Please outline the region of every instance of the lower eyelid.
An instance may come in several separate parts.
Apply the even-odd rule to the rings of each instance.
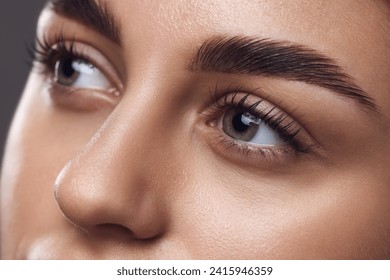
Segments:
[[[60,85],[54,82],[51,82],[47,89],[52,101],[57,107],[62,108],[69,110],[83,112],[88,112],[107,109],[111,111],[120,101],[118,96],[112,93],[103,90],[95,89],[90,89],[74,88]]]
[[[220,128],[217,128],[219,133],[222,135],[218,137],[222,143],[223,142],[227,143],[229,147],[236,146],[243,154],[248,155],[250,153],[254,153],[266,157],[275,156],[279,153],[284,153],[290,155],[297,153],[291,146],[287,144],[277,145],[266,145],[256,144],[239,140],[234,139],[225,134]]]
[[[206,144],[217,156],[235,164],[245,169],[253,167],[254,170],[263,169],[270,169],[283,166],[288,166],[292,164],[296,161],[296,152],[291,147],[285,146],[277,148],[261,147],[252,147],[229,138],[213,128],[209,127],[208,129],[202,129],[201,132],[204,136],[204,140]]]

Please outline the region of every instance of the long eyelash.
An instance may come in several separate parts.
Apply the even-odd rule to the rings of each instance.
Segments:
[[[27,47],[27,52],[29,56],[29,66],[33,69],[37,71],[41,74],[46,74],[50,73],[54,70],[56,61],[60,58],[67,57],[85,59],[81,54],[77,54],[74,49],[74,40],[70,40],[66,41],[61,33],[54,38],[54,44],[49,41],[46,37],[42,39],[38,38],[35,39],[34,43]]]
[[[253,92],[248,93],[244,96],[237,102],[235,100],[238,94],[242,89],[235,90],[231,97],[227,95],[223,98],[219,98],[217,93],[218,88],[216,87],[215,91],[210,93],[213,101],[211,106],[214,109],[222,110],[227,108],[234,109],[238,109],[247,112],[260,119],[261,119],[264,124],[268,126],[272,129],[278,134],[281,139],[293,147],[296,151],[300,152],[305,153],[309,152],[310,147],[302,144],[294,138],[301,132],[301,128],[297,127],[294,127],[295,122],[291,121],[286,124],[282,124],[289,116],[283,112],[273,113],[277,108],[276,106],[273,107],[266,112],[262,113],[255,110],[264,100],[260,100],[250,105],[249,106],[245,104],[247,98],[253,94]]]

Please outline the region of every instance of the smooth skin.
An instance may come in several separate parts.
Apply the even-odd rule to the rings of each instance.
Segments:
[[[390,259],[390,253],[390,15],[387,1],[346,0],[342,1],[308,0],[128,1],[103,1],[120,26],[121,46],[80,22],[55,13],[47,7],[40,15],[37,36],[53,38],[62,29],[64,39],[86,44],[104,56],[101,68],[107,69],[119,96],[100,91],[82,90],[71,95],[49,91],[50,78],[35,71],[31,73],[11,128],[3,161],[1,180],[1,259],[340,259]],[[291,42],[306,46],[332,58],[377,104],[379,113],[364,109],[356,102],[322,87],[302,82],[258,75],[230,74],[189,70],[188,64],[205,40],[220,36],[246,36]],[[303,130],[304,138],[320,144],[319,148],[305,154],[276,152],[276,156],[242,152],[217,140],[222,136],[219,117],[222,113],[210,113],[211,95],[217,84],[219,89],[242,87],[242,94],[250,92],[287,113]]]

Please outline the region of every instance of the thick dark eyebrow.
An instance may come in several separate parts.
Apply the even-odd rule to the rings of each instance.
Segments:
[[[119,45],[121,41],[120,36],[120,30],[118,22],[114,16],[111,13],[105,3],[101,1],[97,2],[93,0],[48,0],[48,6],[56,13],[75,20],[95,30],[115,43]]]
[[[305,46],[285,41],[277,41],[269,39],[260,39],[240,36],[230,37],[221,36],[212,38],[208,40],[200,47],[190,65],[190,71],[220,72],[225,73],[238,74],[259,75],[267,77],[273,77],[302,82],[323,87],[343,96],[350,98],[356,101],[365,109],[371,111],[380,112],[373,99],[362,89],[357,85],[349,75],[345,73],[341,67],[337,65],[336,61],[316,51]]]

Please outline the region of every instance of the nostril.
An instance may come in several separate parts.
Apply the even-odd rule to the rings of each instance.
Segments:
[[[99,224],[95,227],[98,234],[103,236],[117,238],[130,239],[134,238],[134,234],[131,230],[124,226],[119,224],[105,223],[103,224]]]
[[[119,224],[109,223],[105,223],[103,224],[99,224],[96,226],[100,229],[107,230],[119,230],[124,231],[131,232],[131,230],[124,226]]]
[[[161,237],[161,234],[149,236],[147,235],[142,235],[138,236],[135,232],[124,226],[119,224],[109,223],[102,223],[104,224],[99,224],[95,226],[94,233],[103,237],[121,239],[125,241],[130,240],[146,241],[151,242]]]

